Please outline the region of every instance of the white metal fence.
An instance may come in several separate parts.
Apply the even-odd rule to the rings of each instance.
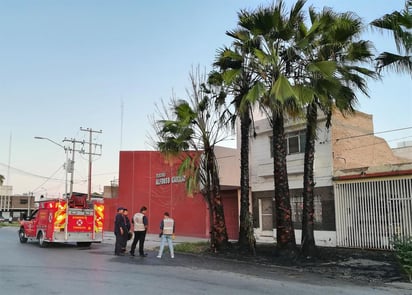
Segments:
[[[361,180],[354,180],[336,181],[334,185],[336,220],[337,246],[344,247],[378,249],[392,249],[392,242],[394,237],[412,237],[412,176],[409,175],[404,177],[378,178],[374,178]]]

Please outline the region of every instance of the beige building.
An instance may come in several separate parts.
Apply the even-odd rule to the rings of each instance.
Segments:
[[[337,177],[349,177],[358,182],[367,176],[381,176],[385,175],[389,178],[397,177],[401,169],[402,178],[406,178],[405,189],[399,192],[398,196],[402,195],[410,190],[412,174],[411,165],[412,160],[397,156],[392,150],[384,139],[374,136],[372,115],[359,112],[352,116],[344,117],[337,111],[333,116],[332,125],[328,130],[325,126],[325,118],[321,116],[318,123],[318,137],[315,144],[314,176],[316,185],[314,202],[315,210],[315,237],[317,245],[324,246],[340,246],[337,234],[342,229],[341,218],[346,218],[346,214],[356,208],[348,207],[342,211],[342,206],[346,206],[344,202],[335,203],[336,183]],[[251,182],[253,211],[256,234],[258,238],[273,240],[276,236],[275,224],[273,216],[274,200],[273,160],[271,150],[271,143],[272,129],[266,118],[261,118],[255,122],[256,138],[250,140],[250,178]],[[296,241],[299,245],[301,238],[301,224],[304,153],[305,137],[305,120],[287,120],[285,124],[287,154],[287,167],[292,209],[292,218],[294,222]],[[369,196],[364,196],[359,193],[350,192],[360,198],[369,198],[381,194],[378,187],[372,193],[368,191]],[[351,223],[366,223],[351,216]],[[409,203],[401,206],[412,209],[412,200],[407,199]],[[409,227],[410,221],[405,220]],[[392,221],[385,221],[388,225]],[[337,210],[341,215],[337,216]]]
[[[221,188],[222,190],[235,189],[239,189],[240,185],[240,149],[229,148],[227,147],[215,146],[215,154],[217,159],[219,170]]]
[[[24,212],[28,215],[35,209],[35,199],[33,195],[12,195],[12,186],[4,185],[6,186],[0,186],[0,215],[8,220],[11,216],[13,220],[19,219]]]
[[[403,158],[399,152],[397,156],[384,139],[373,135],[374,133],[372,116],[358,111],[355,116],[344,118],[341,113],[337,112],[333,116],[331,138],[333,145],[333,167],[334,175],[353,169],[360,170],[365,173],[374,167],[397,165],[412,162],[412,159]]]
[[[409,159],[411,162],[412,160],[412,141],[405,141],[407,142],[402,142],[398,144],[396,148],[392,148],[393,153],[397,156],[402,158]]]

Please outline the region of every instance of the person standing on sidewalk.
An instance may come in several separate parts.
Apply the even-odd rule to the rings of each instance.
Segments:
[[[134,237],[133,242],[131,246],[130,254],[131,256],[135,256],[135,251],[138,241],[139,243],[139,253],[140,257],[144,257],[148,255],[144,252],[144,244],[147,230],[148,226],[148,220],[146,215],[147,209],[144,205],[138,213],[134,214],[133,218],[134,230]]]
[[[175,223],[173,219],[172,219],[167,211],[166,213],[165,211],[163,220],[162,220],[160,225],[161,233],[161,243],[159,251],[157,258],[161,258],[163,253],[164,247],[166,242],[168,243],[169,251],[172,259],[173,257],[174,259],[174,251],[173,244],[175,229]]]
[[[127,208],[123,208],[123,215],[126,228],[126,230],[123,241],[122,250],[121,252],[124,253],[126,252],[127,242],[129,239],[129,235],[131,228],[131,224],[130,220],[128,216],[128,210]]]
[[[114,254],[118,256],[123,255],[122,250],[122,249],[124,242],[124,238],[127,234],[125,220],[123,214],[123,207],[120,207],[117,209],[117,213],[115,217],[114,226],[114,233],[116,238]]]

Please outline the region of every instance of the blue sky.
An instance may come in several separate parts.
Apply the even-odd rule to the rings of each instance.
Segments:
[[[199,67],[209,70],[217,49],[230,44],[230,39],[225,36],[225,31],[236,28],[237,12],[241,9],[248,9],[271,3],[270,1],[223,0],[195,1],[186,0],[174,1],[82,1],[70,0],[4,1],[0,2],[0,141],[0,173],[6,177],[5,184],[13,185],[15,193],[30,193],[54,196],[64,193],[64,181],[65,173],[62,167],[65,157],[63,149],[45,140],[35,140],[34,136],[46,137],[59,143],[65,138],[88,141],[88,133],[80,131],[80,127],[102,130],[102,134],[94,134],[93,141],[102,145],[102,156],[93,156],[93,191],[99,191],[118,176],[118,150],[140,150],[151,149],[146,136],[152,129],[149,118],[155,111],[155,105],[162,99],[167,101],[174,92],[179,97],[185,97],[185,90],[189,85],[188,75],[192,67]],[[359,110],[373,115],[375,132],[412,127],[412,77],[385,73],[383,80],[369,83],[370,99],[359,94]],[[329,6],[340,12],[353,10],[367,22],[386,13],[403,8],[404,0],[375,0],[372,6],[369,1],[318,1],[307,1],[318,8]],[[74,190],[87,191],[87,156],[76,154]],[[374,33],[364,36],[375,42],[377,52],[395,49],[390,36]],[[399,141],[412,140],[412,128],[399,132],[388,132],[380,134],[394,147]],[[294,1],[286,1],[288,8]]]

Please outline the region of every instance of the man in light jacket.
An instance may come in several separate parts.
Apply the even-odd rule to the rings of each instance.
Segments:
[[[173,257],[174,259],[174,251],[173,244],[175,229],[175,223],[174,221],[170,216],[168,212],[166,212],[165,211],[163,220],[162,220],[160,225],[161,233],[161,243],[159,251],[157,258],[161,258],[163,253],[165,243],[167,242],[168,243],[169,251],[172,259]]]
[[[134,232],[134,238],[132,243],[130,252],[131,256],[135,256],[135,251],[137,243],[139,242],[139,253],[140,257],[146,257],[147,255],[144,251],[144,245],[146,233],[148,226],[148,220],[146,215],[147,209],[144,205],[138,213],[134,214],[133,218]]]

